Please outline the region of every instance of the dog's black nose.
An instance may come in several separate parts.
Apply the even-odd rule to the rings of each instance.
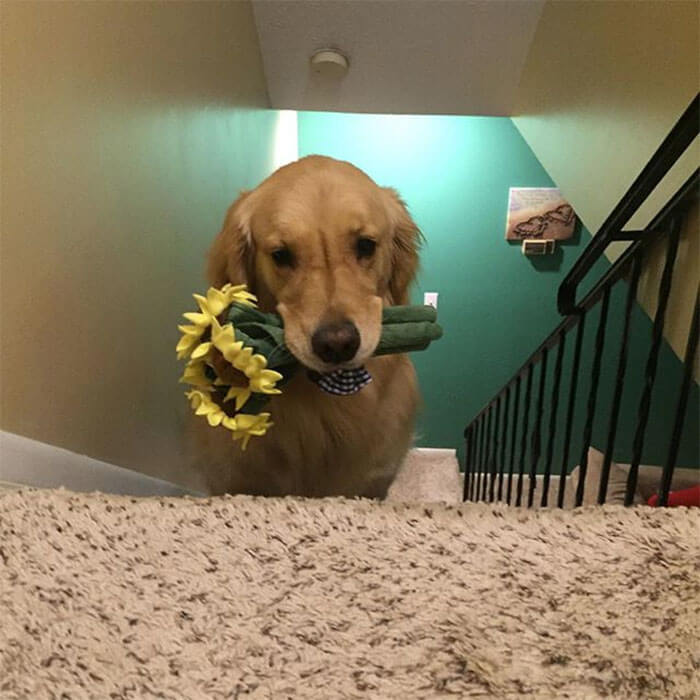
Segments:
[[[355,355],[360,345],[361,339],[357,327],[350,321],[342,321],[324,324],[318,327],[312,337],[312,348],[315,354],[326,363],[337,364],[351,360]]]

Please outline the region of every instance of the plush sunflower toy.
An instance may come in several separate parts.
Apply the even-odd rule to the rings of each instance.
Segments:
[[[183,314],[189,324],[177,326],[182,334],[176,348],[178,359],[188,360],[180,382],[192,387],[186,394],[196,415],[204,416],[212,427],[222,427],[231,431],[234,440],[240,440],[244,450],[252,436],[263,436],[272,425],[269,413],[262,410],[272,396],[281,393],[284,385],[301,366],[284,343],[284,327],[280,315],[260,312],[256,306],[256,299],[245,286],[228,284],[220,289],[210,288],[205,296],[193,294],[200,310]],[[437,312],[429,306],[388,307],[383,310],[382,333],[374,355],[411,352],[427,348],[432,341],[441,337],[443,331],[436,322]],[[338,395],[354,394],[372,380],[365,368],[333,371],[327,374],[309,373],[310,378],[324,391]]]

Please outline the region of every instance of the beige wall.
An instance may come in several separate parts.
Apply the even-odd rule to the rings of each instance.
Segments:
[[[0,282],[0,428],[184,484],[197,485],[181,441],[187,411],[174,352],[180,313],[192,304],[190,294],[202,288],[204,251],[221,224],[225,209],[240,188],[255,184],[271,170],[276,113],[264,109],[267,101],[252,12],[247,2],[12,2],[2,1],[2,120],[0,138],[2,148]]]
[[[700,278],[700,221],[697,203],[689,211],[681,233],[665,324],[665,335],[678,357],[684,358],[688,336]],[[658,305],[658,292],[666,257],[667,247],[665,238],[653,246],[648,254],[646,263],[639,281],[638,300],[653,319]],[[700,379],[700,364],[696,361],[695,370],[696,381]]]
[[[700,3],[671,0],[567,2],[551,0],[546,4],[522,76],[514,123],[591,232],[595,232],[630,185],[700,88],[700,51],[698,40]],[[697,288],[697,217],[694,225],[686,229],[680,255],[687,269],[681,271],[669,315],[669,338],[677,354],[682,355],[688,327],[682,323],[692,306]],[[700,163],[700,141],[697,137],[686,154],[630,223],[631,227],[644,226],[658,209]],[[624,246],[610,246],[608,256],[614,260]],[[648,287],[639,299],[650,312]]]

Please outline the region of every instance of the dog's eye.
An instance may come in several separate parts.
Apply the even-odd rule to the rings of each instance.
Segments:
[[[272,258],[277,267],[289,267],[293,266],[294,262],[294,258],[292,253],[290,249],[286,247],[282,247],[272,252],[271,255]]]
[[[371,257],[374,253],[377,245],[375,240],[365,237],[361,237],[357,239],[356,248],[358,259],[367,258]]]

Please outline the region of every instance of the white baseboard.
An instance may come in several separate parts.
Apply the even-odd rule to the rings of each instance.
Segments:
[[[138,496],[158,496],[205,495],[194,491],[185,489],[174,484],[61,448],[8,432],[0,431],[0,489],[27,486],[42,488],[57,488],[62,487],[75,491],[89,492],[93,491]],[[417,457],[423,456],[431,461],[441,458],[456,462],[456,450],[447,448],[435,448],[417,447],[410,451]]]
[[[447,458],[452,457],[456,457],[456,449],[446,448],[415,447],[411,451],[415,453],[438,457],[439,456],[443,456]]]
[[[0,488],[28,486],[43,488],[55,488],[64,487],[70,490],[86,492],[96,491],[119,494],[141,496],[164,496],[203,495],[162,480],[44,443],[11,433],[0,431]]]

